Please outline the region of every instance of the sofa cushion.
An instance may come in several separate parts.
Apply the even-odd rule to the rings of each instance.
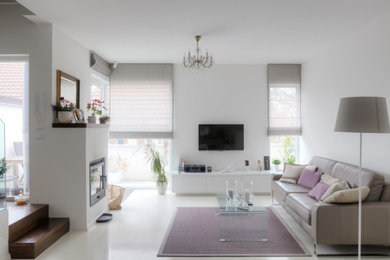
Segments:
[[[372,171],[366,169],[362,169],[362,186],[369,186],[370,192],[366,200],[367,201],[378,201],[382,192],[383,187],[384,183],[384,177]],[[351,188],[355,188],[358,187],[359,171],[359,167],[353,165],[337,162],[333,168],[331,175],[336,178],[347,181]]]
[[[388,183],[387,183],[383,186],[383,190],[380,198],[380,201],[389,202],[390,202],[390,184]]]
[[[328,174],[323,174],[321,177],[321,181],[326,184],[331,185],[336,184],[334,183],[342,182],[342,180],[333,177]]]
[[[305,167],[305,165],[297,165],[287,164],[285,168],[282,176],[280,180],[281,181],[292,183],[297,183],[302,171]]]
[[[305,194],[301,194],[293,193],[287,196],[285,200],[286,204],[303,220],[308,224],[311,225],[311,211],[312,207],[317,201],[311,198]]]
[[[272,190],[274,193],[278,193],[283,199],[284,200],[287,195],[291,193],[298,193],[307,194],[310,190],[311,189],[295,184],[278,181],[273,181],[272,184]]]
[[[323,173],[325,174],[330,174],[334,166],[337,162],[336,161],[321,157],[316,157],[313,157],[310,162],[311,165],[315,165],[318,167],[317,171],[325,172]]]
[[[323,201],[328,197],[334,193],[338,191],[347,189],[346,183],[345,181],[342,181],[335,183],[330,186],[326,192],[325,192],[321,198],[322,202]]]
[[[359,200],[359,188],[355,188],[351,189],[347,189],[338,191],[332,194],[325,199],[324,202],[329,203],[357,203]],[[362,189],[362,201],[364,201],[367,197],[369,193],[369,189],[367,186],[363,186]]]
[[[315,172],[305,168],[302,172],[300,177],[298,180],[298,184],[300,185],[311,189],[315,187],[318,182],[319,182],[321,178],[322,172]]]
[[[320,182],[316,184],[316,185],[307,195],[312,198],[318,200],[316,201],[320,201],[322,197],[326,192],[329,188],[330,187],[329,185],[324,183],[321,180]]]

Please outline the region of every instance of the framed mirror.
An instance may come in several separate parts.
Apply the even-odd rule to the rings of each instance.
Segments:
[[[57,71],[57,96],[56,101],[59,102],[61,97],[75,104],[76,107],[79,108],[80,84],[80,80],[62,71],[58,70]]]

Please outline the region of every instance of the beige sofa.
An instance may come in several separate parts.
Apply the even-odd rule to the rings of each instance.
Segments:
[[[313,238],[315,249],[318,244],[339,245],[353,245],[357,244],[358,238],[358,204],[332,204],[319,202],[307,196],[310,189],[294,184],[279,181],[281,174],[274,176],[272,183],[272,197],[278,201],[284,208],[306,231]],[[367,169],[363,169],[362,176],[362,185],[366,185],[370,188],[370,192],[367,198],[363,203],[362,212],[362,244],[369,245],[390,245],[390,185],[385,185],[383,176]],[[351,187],[358,187],[359,167],[325,158],[319,157],[314,157],[309,163],[318,166],[319,170],[334,177],[347,181]]]

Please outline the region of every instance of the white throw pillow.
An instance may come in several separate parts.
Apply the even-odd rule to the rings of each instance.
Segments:
[[[339,181],[341,182],[337,182],[331,185],[328,189],[323,195],[321,198],[322,202],[323,201],[328,197],[334,193],[341,190],[345,190],[346,188],[346,182],[344,181]]]
[[[326,184],[328,185],[332,185],[339,182],[342,182],[342,180],[333,177],[328,174],[323,174],[321,177],[321,181]]]
[[[359,188],[356,188],[352,189],[347,189],[338,191],[334,193],[325,199],[324,202],[329,203],[355,203],[359,201]],[[370,190],[367,186],[363,186],[362,189],[362,202],[366,199],[368,195]]]
[[[318,167],[314,165],[306,165],[305,168],[309,169],[309,170],[314,172],[317,171]]]
[[[284,171],[283,175],[282,175],[280,180],[286,182],[293,183],[297,183],[301,173],[305,167],[305,165],[293,165],[287,164],[284,170]]]

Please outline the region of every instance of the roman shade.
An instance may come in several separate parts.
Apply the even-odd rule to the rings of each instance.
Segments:
[[[171,138],[173,129],[173,64],[119,64],[111,76],[110,99],[111,122],[110,129],[110,138]]]
[[[268,125],[268,135],[301,135],[301,103],[300,99],[301,93],[301,64],[269,64],[268,67]]]
[[[95,70],[103,74],[103,75],[110,76],[111,72],[112,72],[111,65],[111,64],[104,59],[93,51],[90,51],[90,67]]]

